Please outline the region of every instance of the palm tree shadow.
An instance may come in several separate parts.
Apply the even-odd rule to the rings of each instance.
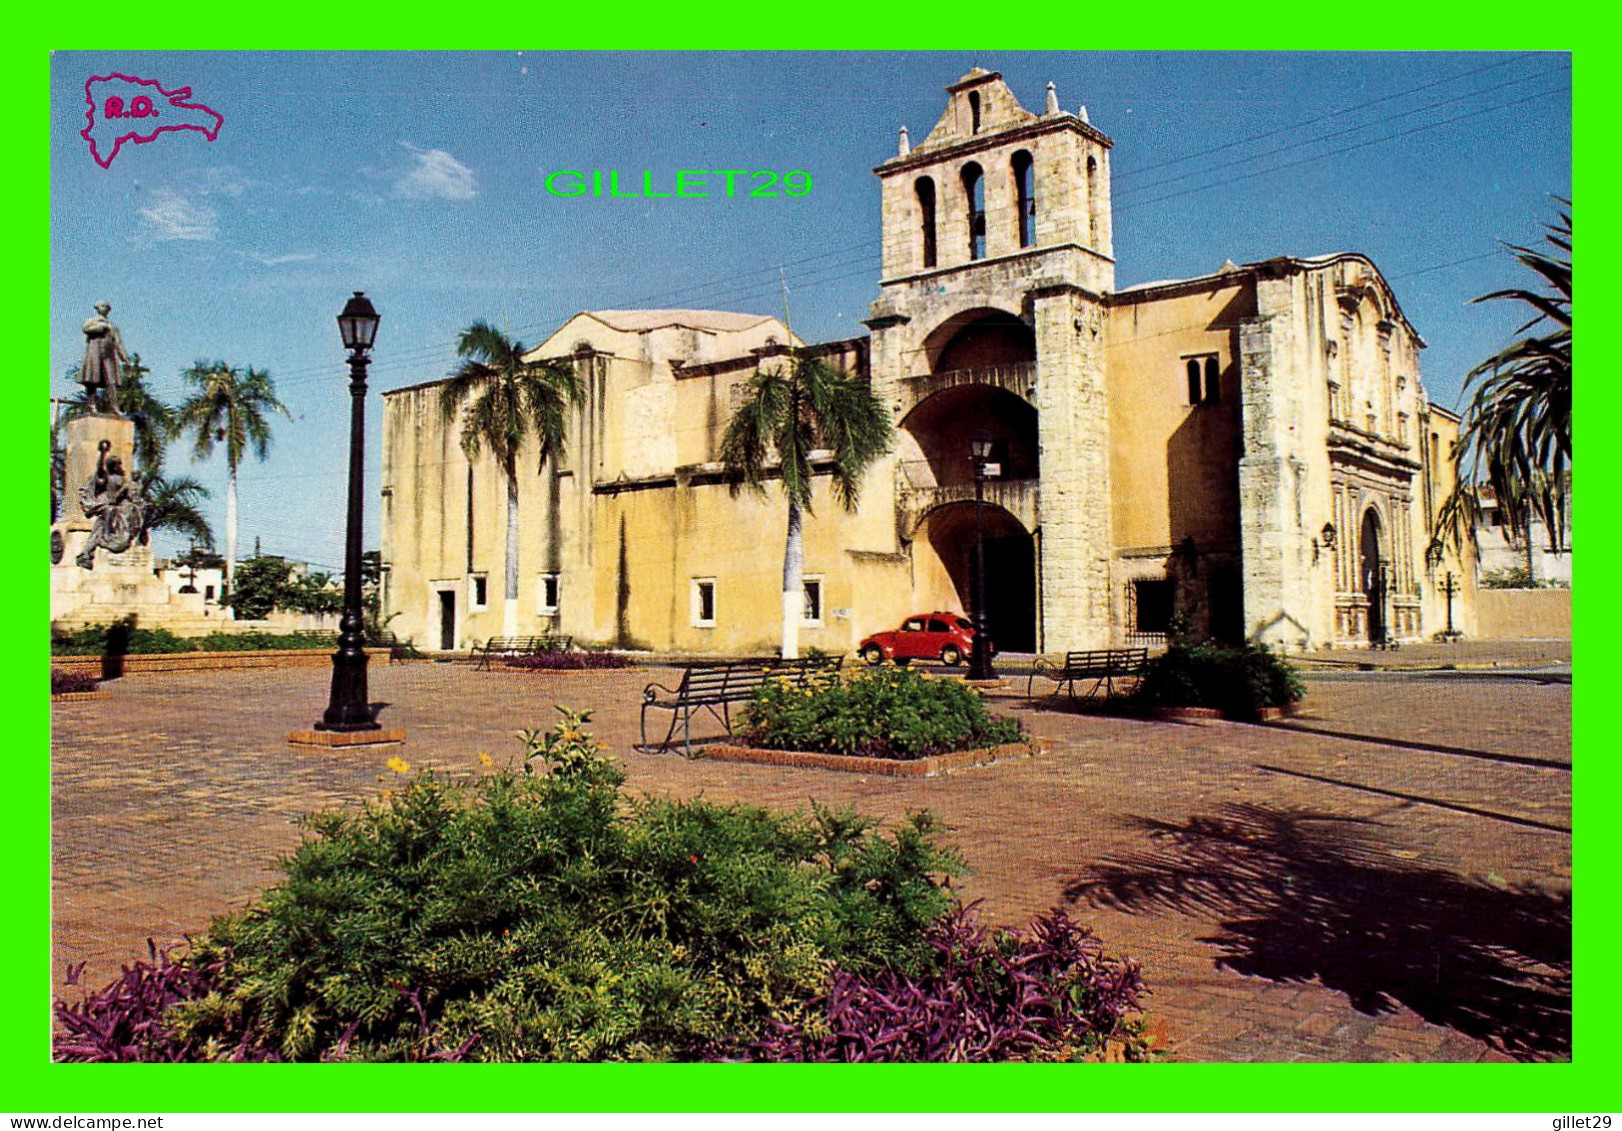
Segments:
[[[1118,861],[1105,861],[1067,886],[1066,899],[1137,913],[1167,911],[1217,917],[1221,931],[1200,941],[1219,947],[1218,967],[1279,982],[1316,982],[1345,994],[1356,1009],[1374,1015],[1405,1006],[1432,1023],[1448,1026],[1522,1060],[1562,1059],[1571,1056],[1571,895],[1532,887],[1501,887],[1394,859],[1370,821],[1257,805],[1231,805],[1180,824],[1133,817],[1130,823],[1148,834],[1153,847]]]

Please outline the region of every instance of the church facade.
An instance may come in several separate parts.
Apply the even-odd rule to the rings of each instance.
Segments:
[[[1052,652],[1159,640],[1177,626],[1224,640],[1250,639],[1297,649],[1429,639],[1446,624],[1445,573],[1468,582],[1452,599],[1454,624],[1471,632],[1474,568],[1430,552],[1434,513],[1449,490],[1458,418],[1427,401],[1418,366],[1423,342],[1372,261],[1354,253],[1225,265],[1198,277],[1115,288],[1110,201],[1110,138],[1049,96],[1042,114],[1024,109],[996,73],[974,70],[950,87],[943,116],[916,147],[903,130],[896,155],[880,164],[882,267],[866,335],[808,346],[772,317],[712,311],[602,311],[577,314],[529,355],[572,366],[585,394],[562,459],[520,461],[518,602],[505,602],[506,485],[491,460],[469,461],[438,409],[438,381],[384,394],[384,597],[395,631],[427,648],[459,649],[496,634],[558,632],[597,644],[711,654],[772,652],[778,645],[786,506],[777,494],[734,493],[719,459],[720,438],[743,384],[756,369],[807,351],[867,382],[893,414],[897,443],[864,477],[859,508],[843,511],[820,476],[813,513],[805,518],[805,612],[800,646],[849,653],[862,637],[921,611],[970,608],[976,513],[971,438],[990,438],[996,475],[982,481],[988,617],[1001,650]]]

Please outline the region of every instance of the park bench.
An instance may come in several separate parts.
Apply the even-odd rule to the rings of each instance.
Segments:
[[[572,646],[572,636],[552,635],[537,636],[492,637],[482,646],[476,644],[471,651],[478,660],[475,670],[490,669],[492,658],[515,659],[547,652],[568,651]]]
[[[820,655],[791,660],[769,657],[690,664],[684,667],[682,677],[675,689],[651,682],[644,688],[641,715],[641,749],[664,749],[670,745],[678,724],[683,728],[683,747],[691,748],[691,718],[697,711],[706,710],[731,734],[730,708],[732,704],[748,701],[767,679],[785,677],[802,687],[814,674],[837,671],[843,662],[843,655]],[[647,723],[650,709],[671,712],[671,720],[665,738],[658,744],[649,743]]]
[[[1076,698],[1076,682],[1091,681],[1092,686],[1084,697],[1091,698],[1102,686],[1106,696],[1113,695],[1115,680],[1141,677],[1148,660],[1148,650],[1144,648],[1069,651],[1062,662],[1037,660],[1027,681],[1027,699],[1032,697],[1035,680],[1039,675],[1054,682],[1053,696],[1067,686],[1070,699]]]

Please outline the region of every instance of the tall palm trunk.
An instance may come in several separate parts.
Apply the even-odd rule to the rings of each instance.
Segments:
[[[507,515],[505,553],[505,571],[503,621],[503,634],[510,637],[518,635],[519,551],[519,513],[516,469],[509,469],[506,477],[507,489]]]
[[[785,660],[798,658],[798,645],[799,627],[804,615],[802,513],[799,504],[791,498],[788,504],[788,524],[783,568],[782,609],[782,656]]]
[[[228,475],[226,529],[226,567],[225,588],[228,593],[234,593],[234,577],[237,560],[238,504],[236,467],[228,467]],[[234,608],[230,615],[235,619]]]

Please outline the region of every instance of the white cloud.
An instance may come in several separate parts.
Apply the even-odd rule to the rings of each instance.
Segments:
[[[395,195],[412,199],[468,200],[476,195],[474,172],[445,151],[437,149],[422,149],[403,140],[398,143],[412,153],[415,160],[414,167],[394,183]]]
[[[218,215],[215,209],[169,188],[157,188],[152,191],[150,203],[139,209],[146,235],[155,242],[172,240],[195,241],[210,241],[216,239]]]
[[[277,255],[266,255],[262,253],[248,251],[242,253],[245,257],[266,266],[276,266],[291,263],[315,261],[319,257],[314,253],[296,253]]]

